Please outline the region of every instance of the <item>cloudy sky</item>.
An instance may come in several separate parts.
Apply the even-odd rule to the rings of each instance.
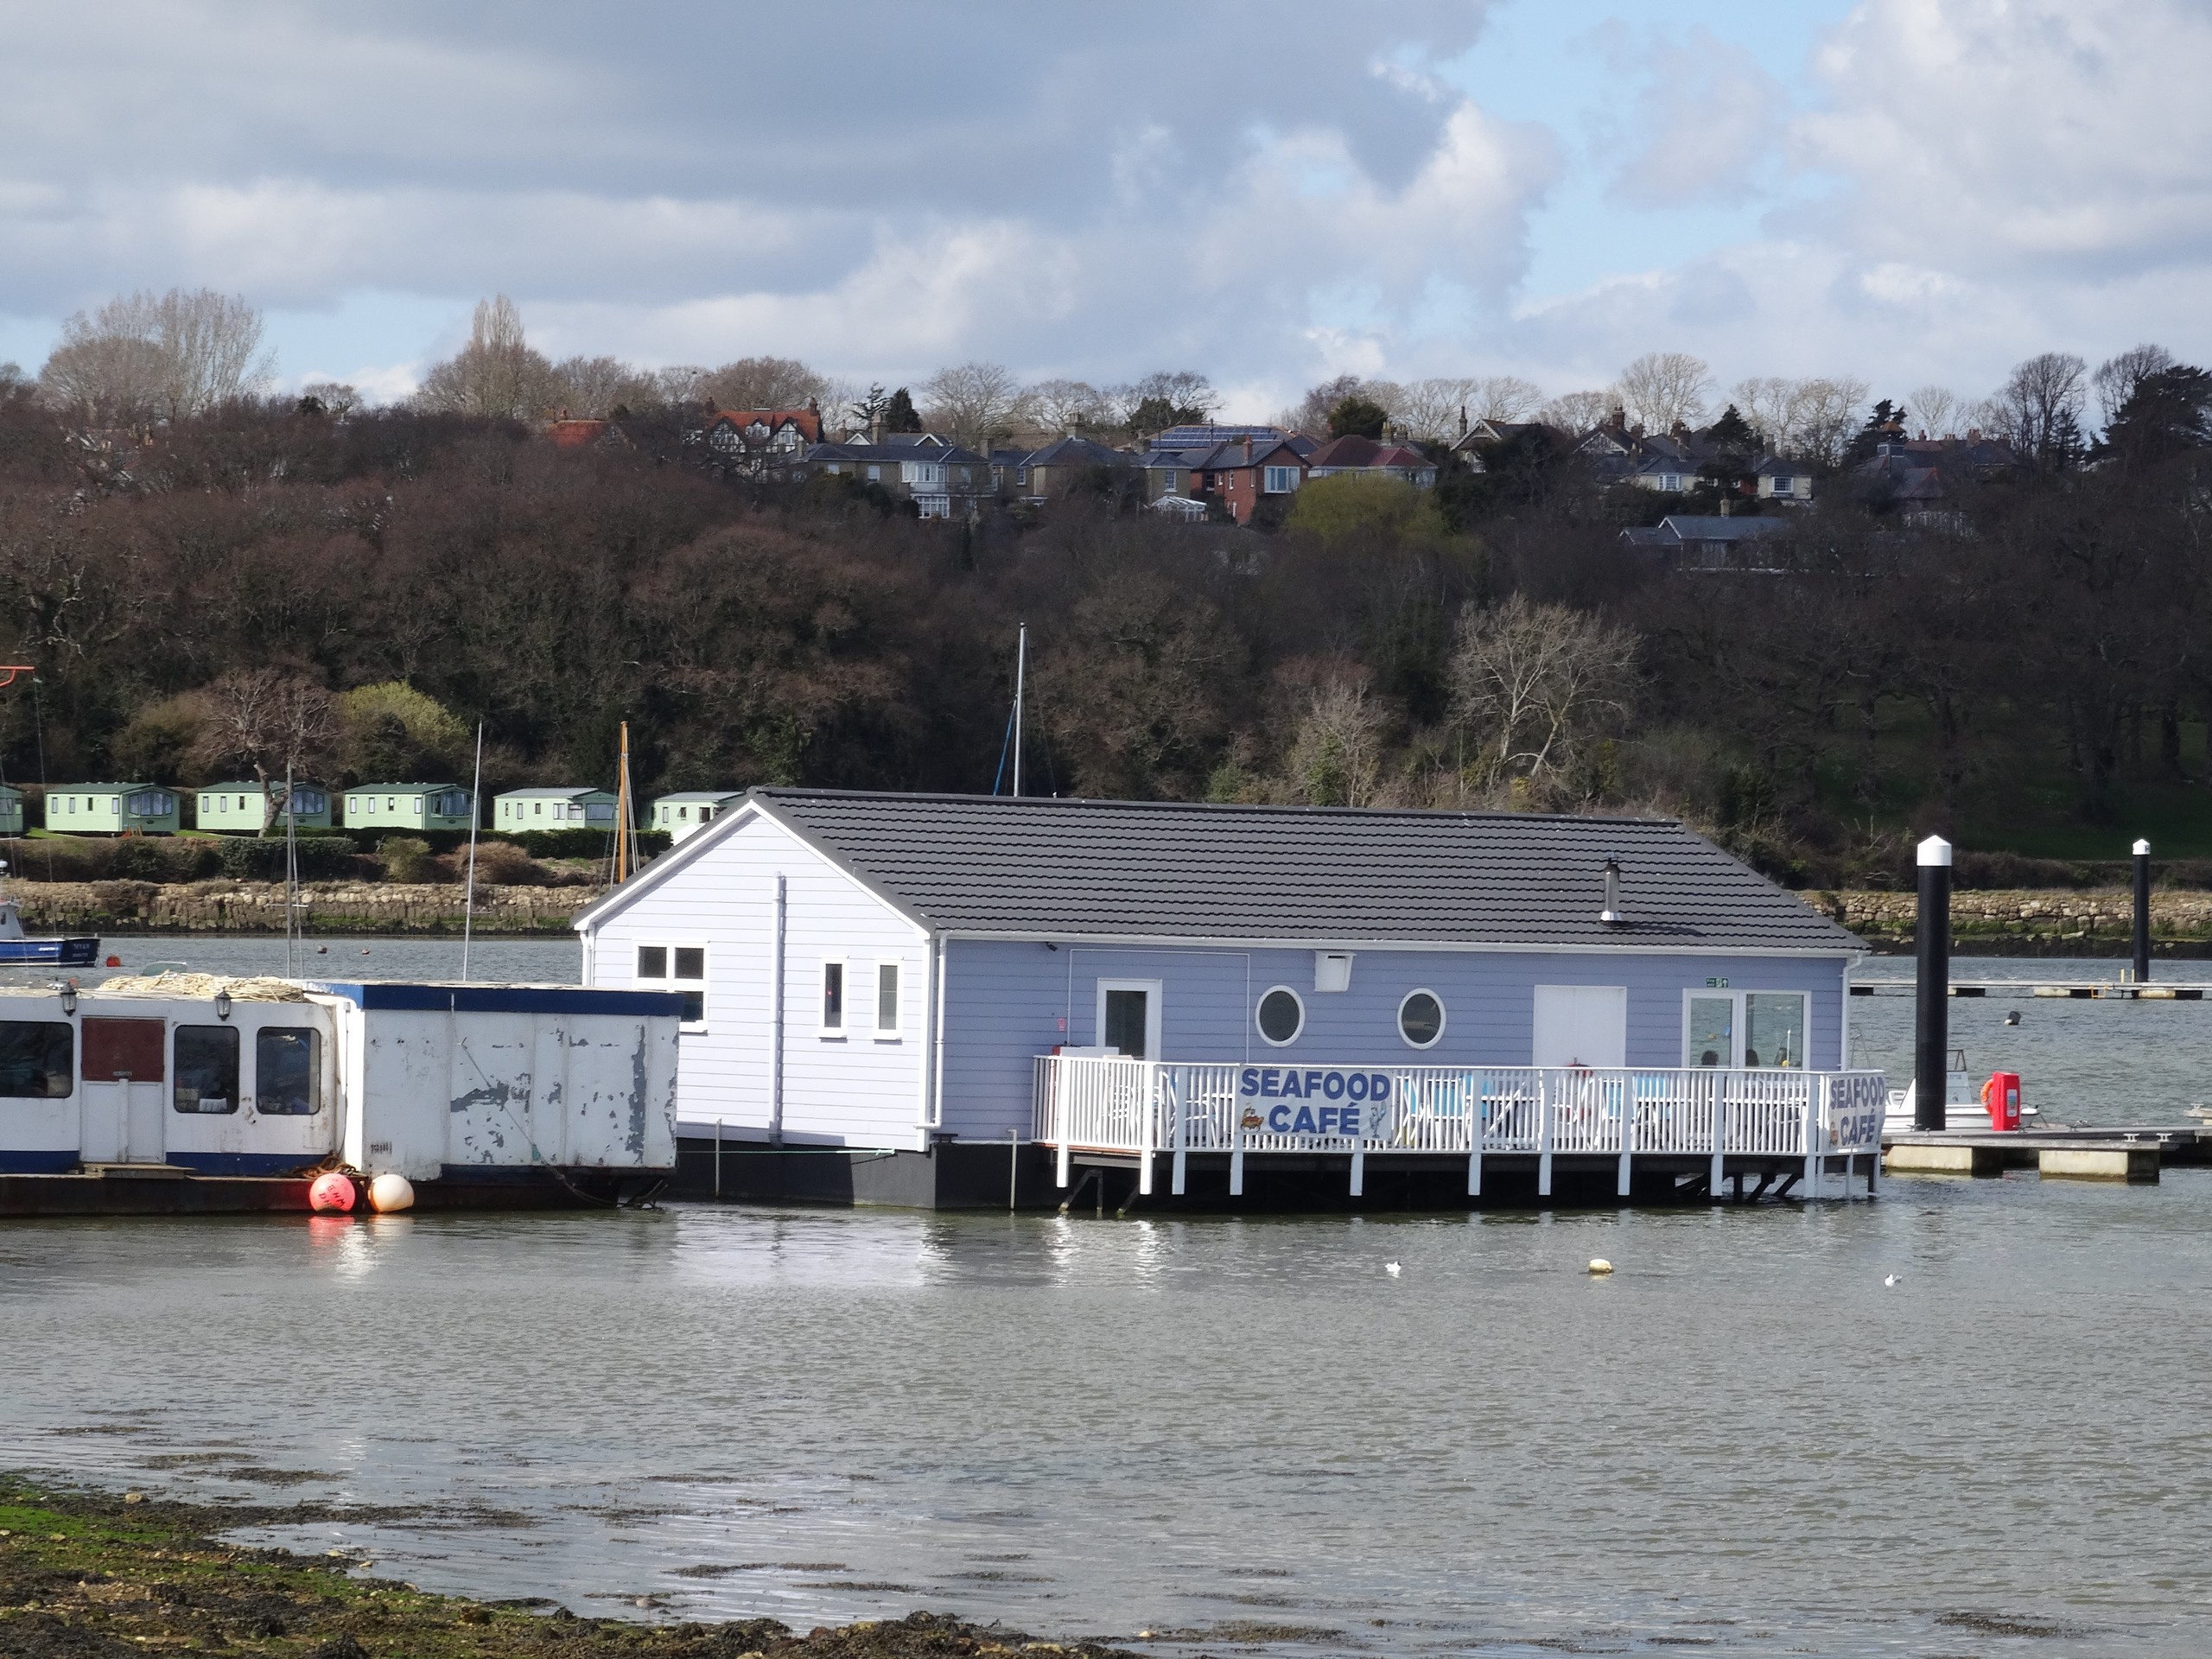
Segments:
[[[362,0],[345,7],[125,0],[92,8],[0,0],[0,357],[35,367],[68,313],[131,287],[214,286],[264,307],[284,381],[339,377],[395,395],[461,338],[480,295],[512,294],[541,346],[663,364],[795,354],[837,376],[897,383],[969,357],[1107,383],[1164,366],[1201,368],[1254,416],[1329,374],[1523,373],[1554,392],[1599,384],[1643,350],[1694,351],[1726,383],[1746,374],[1855,373],[1896,391],[1936,378],[1979,396],[2018,358],[2055,346],[2097,359],[2145,338],[2203,362],[2212,246],[2212,7],[2203,0],[1214,0],[1164,13],[1020,0],[843,0],[838,4]]]

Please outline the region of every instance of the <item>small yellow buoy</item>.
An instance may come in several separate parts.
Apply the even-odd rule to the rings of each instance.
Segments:
[[[411,1184],[404,1177],[393,1172],[377,1175],[370,1185],[370,1200],[372,1207],[379,1213],[391,1213],[411,1208],[416,1199]]]
[[[1591,1259],[1587,1266],[1586,1271],[1590,1275],[1609,1275],[1614,1271],[1612,1263],[1608,1260],[1601,1257]]]

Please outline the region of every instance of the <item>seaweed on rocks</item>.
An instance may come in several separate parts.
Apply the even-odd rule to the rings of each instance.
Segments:
[[[208,1507],[174,1501],[71,1490],[0,1476],[0,1659],[117,1659],[167,1647],[220,1651],[241,1659],[1136,1659],[1136,1656],[1091,1641],[1057,1643],[931,1611],[797,1633],[774,1618],[658,1624],[579,1616],[548,1598],[526,1598],[527,1605],[438,1595],[350,1570],[346,1560],[226,1543],[212,1535],[228,1529],[334,1517],[369,1518],[367,1512],[320,1504]]]

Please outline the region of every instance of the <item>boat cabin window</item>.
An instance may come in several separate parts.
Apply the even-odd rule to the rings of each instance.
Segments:
[[[310,1028],[264,1028],[256,1034],[256,1109],[263,1115],[313,1116],[321,1109],[319,1033]]]
[[[240,1040],[237,1027],[225,1026],[178,1026],[175,1032],[174,1109],[179,1113],[227,1114],[238,1111],[239,1096]]]
[[[0,1098],[66,1098],[72,1091],[75,1067],[73,1030],[67,1021],[0,1021]]]

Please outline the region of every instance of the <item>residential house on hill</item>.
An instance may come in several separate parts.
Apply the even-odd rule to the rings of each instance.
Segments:
[[[816,443],[804,451],[798,464],[806,473],[849,476],[881,486],[894,496],[912,502],[919,516],[925,518],[976,518],[995,493],[993,463],[986,458],[932,434],[901,434],[880,443]]]
[[[1101,467],[1116,470],[1136,468],[1138,457],[1081,436],[1067,435],[1030,453],[1019,468],[1024,477],[1023,498],[1038,502],[1065,493],[1084,476]]]
[[[710,410],[696,432],[687,435],[686,442],[697,443],[718,463],[729,469],[753,475],[785,470],[795,465],[809,446],[822,442],[822,418],[817,409]]]
[[[1438,474],[1437,465],[1418,448],[1407,444],[1379,441],[1350,434],[1323,445],[1308,458],[1308,474],[1314,479],[1347,474],[1392,478],[1421,488],[1433,487]]]
[[[1498,451],[1534,442],[1548,447],[1553,443],[1567,442],[1569,435],[1539,422],[1510,423],[1484,418],[1476,419],[1452,446],[1452,452],[1463,457],[1471,471],[1480,474],[1491,470],[1491,457]]]
[[[1694,570],[1770,571],[1777,568],[1760,550],[1760,544],[1796,528],[1787,518],[1709,515],[1669,515],[1656,526],[1625,528],[1618,537],[1624,545],[1665,555],[1679,568]]]

